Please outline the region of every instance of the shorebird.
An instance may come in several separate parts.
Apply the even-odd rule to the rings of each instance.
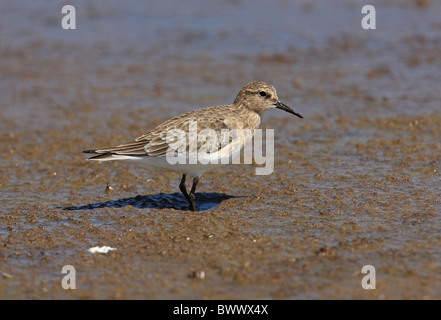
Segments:
[[[251,139],[255,129],[259,128],[262,115],[268,110],[277,108],[302,118],[300,114],[279,100],[275,88],[270,84],[259,81],[254,81],[245,85],[239,92],[233,103],[229,105],[214,106],[195,110],[176,116],[164,122],[141,136],[130,142],[112,147],[97,148],[83,151],[84,153],[95,154],[88,160],[101,161],[111,161],[115,160],[134,164],[155,171],[171,171],[183,174],[179,185],[180,190],[189,203],[189,209],[193,211],[197,210],[195,202],[195,192],[200,178],[205,172],[210,171],[219,166],[219,162],[214,161],[202,163],[188,161],[192,154],[192,142],[196,142],[193,153],[200,151],[207,139],[207,135],[200,139],[201,132],[214,132],[215,136],[211,135],[211,142],[214,142],[214,151],[204,160],[222,159],[234,157],[240,152],[246,142]],[[226,130],[239,130],[235,132],[251,132],[251,134],[236,139],[229,137],[226,142],[222,133]],[[169,160],[176,160],[177,151],[180,147],[185,155],[183,162]],[[193,178],[192,186],[188,194],[185,182],[187,177]],[[182,132],[185,137],[180,140],[175,138]],[[174,132],[173,139],[170,138],[170,132]],[[213,151],[213,144],[210,149]]]

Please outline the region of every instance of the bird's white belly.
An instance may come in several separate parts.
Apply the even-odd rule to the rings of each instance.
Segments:
[[[178,159],[169,158],[162,156],[163,157],[137,156],[113,155],[111,157],[104,159],[96,159],[99,161],[119,161],[132,164],[144,168],[148,170],[164,172],[176,172],[189,175],[191,177],[201,177],[206,172],[215,170],[226,164],[239,163],[234,161],[240,154],[241,149],[239,148],[231,152],[218,152],[211,154],[202,154],[188,155],[180,161],[175,161]]]

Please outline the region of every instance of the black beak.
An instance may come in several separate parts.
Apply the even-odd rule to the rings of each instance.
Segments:
[[[280,109],[297,116],[300,118],[303,118],[303,116],[296,112],[288,106],[283,103],[279,101],[273,105],[277,106],[275,107],[279,109]]]

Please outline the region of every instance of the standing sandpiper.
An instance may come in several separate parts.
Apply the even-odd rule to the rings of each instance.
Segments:
[[[247,83],[239,92],[233,104],[209,107],[188,112],[174,117],[166,121],[147,133],[128,143],[112,147],[94,149],[82,151],[86,153],[96,154],[88,160],[103,161],[117,160],[143,167],[150,170],[159,171],[169,171],[181,173],[182,177],[179,188],[189,203],[189,209],[196,212],[195,197],[195,191],[200,178],[205,172],[210,171],[225,163],[223,159],[230,159],[240,153],[243,147],[252,137],[255,129],[259,129],[261,118],[265,111],[275,108],[283,110],[299,117],[304,118],[286,105],[279,101],[275,88],[270,84],[258,81]],[[187,175],[194,180],[189,194],[185,183]],[[176,161],[176,155],[184,155],[183,161]],[[236,135],[224,135],[227,130],[234,131]],[[197,161],[193,162],[191,160],[195,153]],[[200,153],[203,148],[206,153]]]

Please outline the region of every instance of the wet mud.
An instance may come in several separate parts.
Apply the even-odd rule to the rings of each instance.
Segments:
[[[441,81],[441,39],[438,2],[390,1],[386,8],[377,3],[377,12],[390,16],[388,28],[382,29],[379,17],[374,35],[360,29],[360,2],[343,1],[329,11],[326,5],[274,3],[273,14],[289,11],[301,20],[303,29],[293,32],[296,22],[286,22],[291,34],[281,33],[272,24],[260,26],[270,40],[239,24],[233,13],[246,9],[247,1],[218,2],[215,8],[184,8],[174,24],[163,25],[160,21],[168,12],[165,7],[154,8],[158,21],[142,7],[137,9],[161,37],[155,37],[146,31],[147,42],[136,32],[139,21],[132,11],[118,11],[118,2],[101,11],[91,5],[84,9],[78,1],[78,12],[85,15],[76,35],[59,32],[59,13],[37,5],[24,6],[7,0],[1,9],[11,19],[21,14],[38,17],[37,29],[26,29],[25,21],[15,27],[0,21],[0,77],[1,103],[0,132],[0,298],[5,299],[440,299],[441,295],[441,100],[438,86]],[[203,175],[195,197],[200,212],[191,212],[185,199],[179,192],[179,174],[157,173],[119,163],[87,163],[83,149],[126,142],[174,115],[204,106],[232,103],[239,89],[252,79],[274,83],[281,100],[303,115],[304,120],[273,109],[265,115],[261,127],[275,129],[274,173],[266,176],[255,175],[255,165],[231,165]],[[307,19],[349,18],[357,27],[328,30],[317,21],[307,29]],[[361,268],[371,264],[376,270],[376,290],[363,290]],[[64,265],[74,265],[76,272],[76,290],[62,289]],[[231,25],[225,25],[211,15],[216,8],[231,14]],[[99,33],[112,19],[121,23],[112,37]],[[92,254],[86,250],[95,246],[110,246],[117,249],[106,254]],[[250,12],[248,18],[252,23],[261,13]],[[414,23],[403,28],[402,16]],[[195,24],[193,15],[207,17]]]

